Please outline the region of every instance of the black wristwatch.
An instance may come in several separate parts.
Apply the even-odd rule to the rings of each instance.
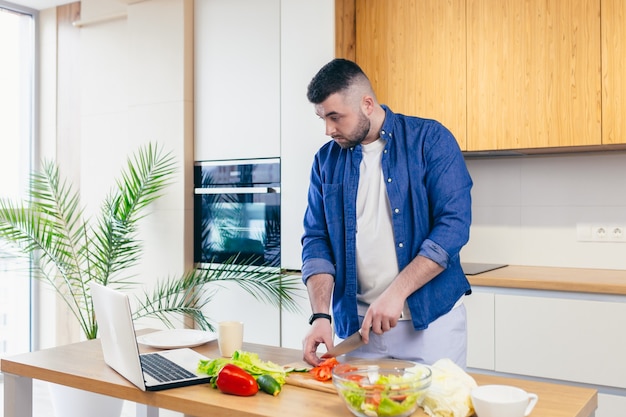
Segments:
[[[309,319],[309,324],[312,325],[314,321],[320,318],[328,319],[332,324],[332,319],[331,315],[323,313],[315,313],[311,315]]]

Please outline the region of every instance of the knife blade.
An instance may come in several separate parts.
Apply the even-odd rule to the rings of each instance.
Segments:
[[[325,358],[336,357],[348,353],[356,349],[364,344],[361,334],[359,330],[329,350],[320,357]]]

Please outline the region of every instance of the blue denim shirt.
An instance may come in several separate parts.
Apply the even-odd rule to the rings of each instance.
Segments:
[[[384,105],[386,116],[380,135],[386,142],[382,157],[382,167],[390,203],[398,266],[401,271],[418,255],[429,258],[444,268],[440,274],[407,298],[414,328],[418,330],[427,328],[429,323],[451,310],[457,300],[471,288],[460,266],[459,251],[468,242],[471,219],[471,179],[458,144],[452,134],[438,122],[394,113]],[[316,153],[311,172],[307,209],[304,218],[304,234],[302,238],[303,282],[313,274],[326,273],[333,275],[335,280],[332,305],[336,334],[343,339],[359,329],[357,309],[356,224],[356,199],[362,150],[361,145],[348,149],[343,149],[333,141],[329,141]]]

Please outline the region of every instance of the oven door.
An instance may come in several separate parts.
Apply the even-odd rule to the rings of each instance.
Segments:
[[[194,198],[195,235],[194,240],[194,261],[202,267],[208,267],[212,264],[222,263],[236,256],[239,263],[276,267],[280,267],[280,187],[216,187],[214,188],[196,188]]]

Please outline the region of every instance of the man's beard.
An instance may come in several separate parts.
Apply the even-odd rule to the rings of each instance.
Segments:
[[[360,144],[366,137],[370,130],[371,126],[370,120],[364,115],[361,112],[359,115],[359,122],[353,131],[353,132],[348,135],[337,135],[333,137],[335,141],[341,148],[345,149],[349,149],[354,147]],[[338,138],[342,140],[338,142]]]

